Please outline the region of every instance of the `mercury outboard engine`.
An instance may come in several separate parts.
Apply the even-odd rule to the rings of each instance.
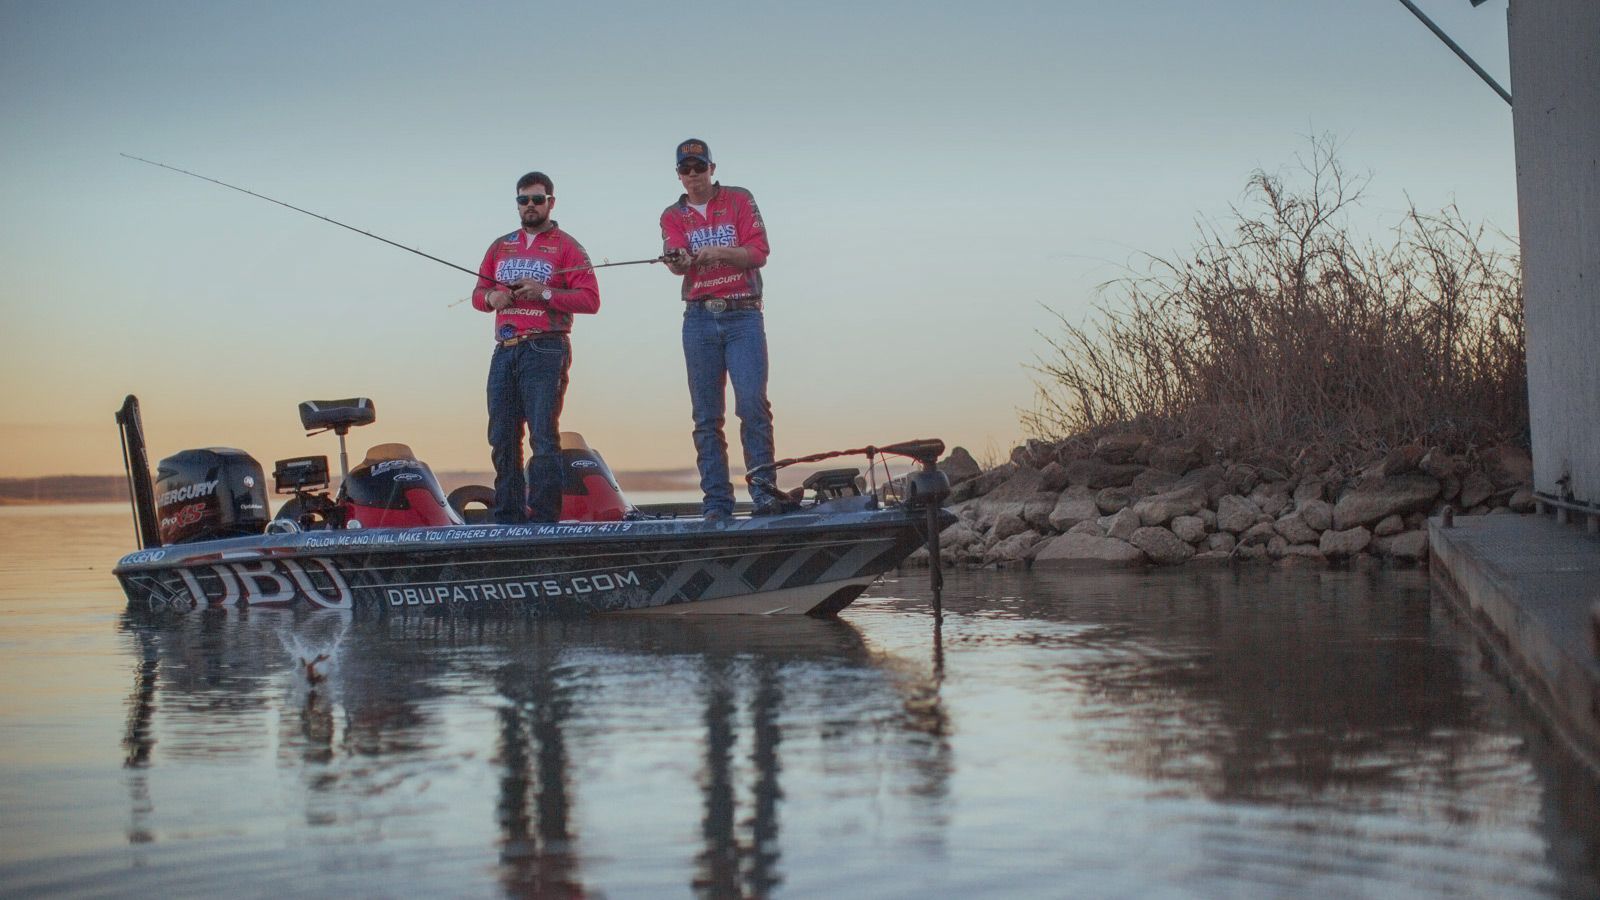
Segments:
[[[161,543],[167,545],[263,533],[269,519],[265,479],[260,464],[246,453],[237,449],[216,447],[181,451],[160,461],[154,488]]]
[[[407,444],[387,443],[373,446],[359,465],[352,469],[340,489],[348,522],[359,522],[362,527],[421,527],[464,523],[448,504],[445,495],[430,468],[415,457]]]

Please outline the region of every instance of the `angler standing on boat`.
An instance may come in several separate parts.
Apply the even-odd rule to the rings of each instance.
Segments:
[[[540,172],[528,172],[515,185],[522,227],[492,242],[484,257],[472,299],[475,309],[494,313],[496,345],[491,360],[487,387],[488,435],[495,472],[495,522],[554,522],[560,518],[562,474],[559,441],[559,422],[571,358],[569,335],[574,314],[596,314],[601,301],[587,251],[549,217],[555,204],[552,179]],[[525,423],[533,454],[524,473],[522,446]]]
[[[734,502],[724,432],[726,384],[732,379],[746,471],[774,462],[772,411],[767,396],[768,358],[763,313],[761,269],[770,253],[766,231],[753,195],[745,188],[721,185],[712,180],[716,169],[705,141],[689,138],[676,147],[676,171],[685,191],[660,217],[667,268],[682,278],[681,298],[685,303],[682,337],[692,408],[695,441],[705,517],[712,519],[730,518]],[[779,511],[779,499],[757,486],[750,487],[757,515]]]

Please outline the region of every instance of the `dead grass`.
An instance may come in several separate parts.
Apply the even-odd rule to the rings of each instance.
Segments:
[[[1328,139],[1319,139],[1300,167],[1298,188],[1259,170],[1250,177],[1244,206],[1232,209],[1228,231],[1204,228],[1188,259],[1151,258],[1148,272],[1104,286],[1096,320],[1080,326],[1055,313],[1062,330],[1042,336],[1050,348],[1035,365],[1038,405],[1022,422],[1035,436],[1056,440],[1130,426],[1163,437],[1203,438],[1239,456],[1280,455],[1319,445],[1332,455],[1362,455],[1412,441],[1455,449],[1510,440],[1526,445],[1527,411],[1520,259],[1451,207],[1430,215],[1411,208],[1387,245],[1356,241],[1347,227],[1347,214],[1362,186],[1345,175]]]

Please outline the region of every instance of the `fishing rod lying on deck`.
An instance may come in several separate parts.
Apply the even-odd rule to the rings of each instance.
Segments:
[[[186,175],[246,194],[333,224],[476,277],[486,277],[475,271],[383,237],[316,213],[226,182],[170,165],[124,153],[118,153],[123,157]],[[560,274],[578,270],[667,261],[666,255],[653,258],[595,265],[585,265],[558,270],[551,274]],[[493,278],[486,278],[492,283],[512,291],[518,290],[518,286],[506,283]]]

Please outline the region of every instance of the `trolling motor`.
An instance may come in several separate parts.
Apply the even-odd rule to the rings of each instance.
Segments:
[[[921,465],[921,469],[910,473],[904,479],[904,504],[911,509],[925,510],[930,569],[930,588],[934,594],[935,616],[942,616],[942,590],[943,582],[939,514],[942,503],[951,493],[948,475],[937,468],[937,461],[944,449],[943,441],[935,439],[899,443],[883,450],[911,457]]]

